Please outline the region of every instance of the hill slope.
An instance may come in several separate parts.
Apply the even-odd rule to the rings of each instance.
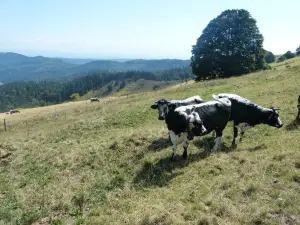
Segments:
[[[178,60],[174,59],[156,60],[132,60],[123,62],[119,61],[105,60],[99,60],[90,62],[90,60],[73,60],[49,58],[40,56],[34,57],[28,57],[20,54],[7,52],[9,53],[0,53],[0,82],[7,83],[18,81],[39,81],[49,79],[56,79],[68,77],[72,75],[75,77],[84,75],[89,72],[94,71],[114,71],[118,72],[123,71],[137,70],[150,72],[166,70],[177,68],[187,67],[189,64],[189,60]]]
[[[188,68],[176,69],[154,73],[150,72],[137,71],[119,72],[94,72],[84,76],[68,78],[62,81],[51,81],[29,82],[17,82],[5,84],[0,87],[0,112],[7,111],[13,108],[20,107],[34,107],[62,103],[70,100],[70,96],[74,93],[78,93],[82,96],[87,94],[88,92],[92,93],[97,92],[95,96],[100,97],[110,95],[115,91],[119,92],[120,91],[128,93],[139,91],[140,92],[154,90],[161,88],[168,85],[165,81],[176,81],[176,82],[193,78],[193,75]],[[128,89],[125,85],[129,83],[134,86]],[[138,82],[138,80],[143,80],[148,82]],[[130,91],[123,90],[124,88]]]
[[[284,63],[272,65],[277,70],[265,71],[241,77],[198,83],[191,83],[162,90],[157,92],[103,99],[98,103],[90,103],[86,101],[64,104],[47,107],[22,110],[20,114],[0,115],[1,119],[6,118],[8,132],[0,131],[0,203],[0,224],[30,224],[38,220],[42,224],[226,224],[299,224],[300,180],[300,125],[294,123],[299,86],[300,66],[299,61],[291,60],[288,69]],[[189,161],[170,162],[171,148],[168,142],[166,125],[157,119],[157,111],[150,109],[150,105],[159,98],[174,99],[183,98],[198,94],[206,100],[211,99],[211,93],[229,92],[240,94],[263,106],[281,106],[280,116],[285,125],[281,130],[261,125],[247,132],[243,143],[239,144],[236,150],[230,149],[232,134],[232,123],[225,130],[223,151],[213,154],[207,150],[214,145],[210,135],[195,139],[189,146]],[[182,152],[180,145],[178,155]]]
[[[62,60],[63,61],[68,63],[81,65],[84,64],[94,61],[100,60],[101,59],[89,58],[63,58],[59,57],[58,59]],[[118,58],[120,59],[109,59],[112,61],[123,62],[131,60],[132,59],[124,59]]]
[[[102,87],[97,90],[94,90],[90,91],[80,98],[86,100],[92,97],[97,97],[101,98],[109,95],[110,96],[125,96],[138,93],[149,92],[156,91],[182,82],[178,80],[176,81],[160,81],[141,79],[137,79],[139,80],[132,81],[128,80],[124,82],[125,87],[121,87],[121,83],[119,82],[113,81]],[[112,86],[111,91],[107,91],[109,90],[109,86]]]
[[[17,81],[27,81],[34,80],[36,81],[61,77],[67,75],[68,73],[67,71],[75,65],[65,63],[58,59],[48,58],[40,56],[34,57],[29,57],[22,55],[14,53],[0,53],[0,82],[7,83]]]
[[[90,62],[83,65],[78,66],[72,69],[72,73],[81,73],[85,72],[102,70],[103,71],[115,71],[119,72],[124,71],[142,71],[151,72],[167,70],[174,68],[178,68],[187,67],[189,66],[190,62],[189,60],[165,59],[161,59],[163,60],[133,60],[122,62],[107,60],[99,60]]]

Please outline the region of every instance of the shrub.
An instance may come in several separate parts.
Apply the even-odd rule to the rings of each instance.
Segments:
[[[72,101],[76,101],[80,99],[80,97],[79,93],[73,93],[70,97],[70,98]]]
[[[284,55],[283,55],[281,56],[277,59],[277,62],[282,62],[287,59],[286,58]]]

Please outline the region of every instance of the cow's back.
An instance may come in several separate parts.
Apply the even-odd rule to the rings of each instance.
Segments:
[[[265,120],[264,115],[263,113],[266,109],[254,103],[253,103],[249,100],[234,94],[220,94],[217,96],[221,98],[225,97],[228,98],[231,102],[231,110],[230,121],[235,121],[233,122],[237,124],[241,123],[246,122],[251,125],[251,124],[255,124],[260,120]]]
[[[217,128],[224,129],[226,126],[228,122],[230,115],[230,111],[231,111],[230,107],[227,107],[218,102],[213,101],[210,103],[205,104],[207,103],[200,104],[201,106],[195,108],[195,113],[196,111],[199,115],[199,116],[203,122],[204,127],[206,128],[208,133],[216,129]]]

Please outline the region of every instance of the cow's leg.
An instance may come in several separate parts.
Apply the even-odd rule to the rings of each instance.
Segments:
[[[171,143],[170,131],[168,131],[168,139]]]
[[[240,127],[240,131],[241,129],[239,141],[241,144],[243,142],[243,138],[245,131],[246,131],[252,128],[250,125],[245,123],[244,125],[243,123]]]
[[[216,129],[216,134],[217,136],[215,142],[215,144],[211,151],[214,152],[220,149],[222,141],[222,137],[223,131],[218,129],[217,131]]]
[[[212,133],[212,137],[216,137],[216,132],[214,130]]]
[[[239,141],[241,144],[243,142],[243,138],[245,131],[242,131],[241,129]]]
[[[234,135],[232,143],[232,148],[236,148],[237,147],[236,143],[236,139],[238,135],[238,129],[234,123],[233,129],[234,133]]]
[[[172,161],[175,160],[177,149],[178,139],[178,135],[177,135],[172,131],[169,132],[170,136],[170,140],[171,138],[173,152],[171,158]]]
[[[187,152],[188,146],[189,146],[189,142],[187,138],[185,138],[183,145],[184,151],[182,157],[185,159],[187,159],[187,154],[188,156]]]

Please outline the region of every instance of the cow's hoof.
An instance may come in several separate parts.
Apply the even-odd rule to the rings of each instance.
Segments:
[[[184,152],[182,156],[183,159],[186,160],[187,160],[188,157],[186,152]]]

